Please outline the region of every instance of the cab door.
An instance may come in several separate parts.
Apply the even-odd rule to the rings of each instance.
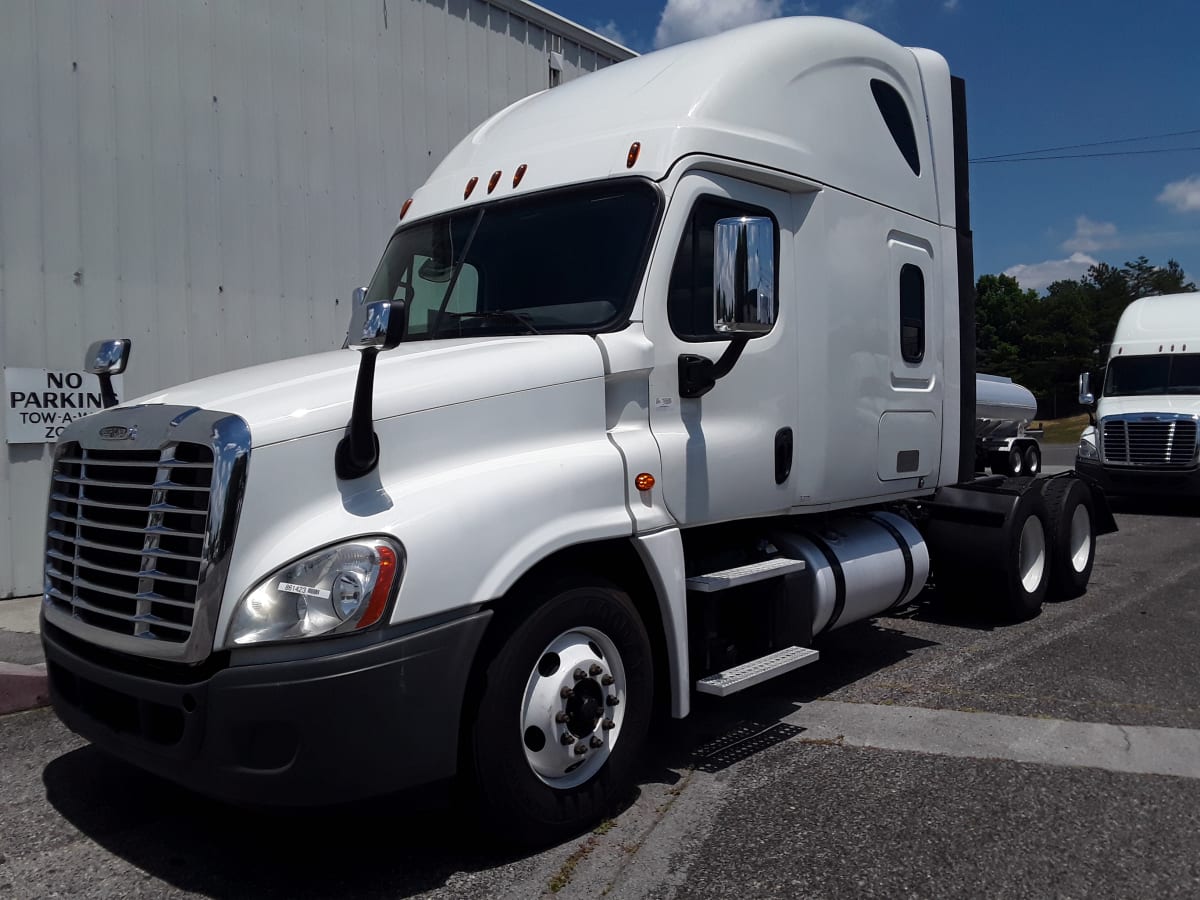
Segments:
[[[646,332],[654,344],[655,365],[650,380],[650,422],[662,454],[663,496],[669,510],[682,525],[695,525],[786,511],[791,506],[793,450],[797,428],[796,388],[798,375],[794,311],[789,300],[793,292],[794,227],[790,194],[714,173],[689,173],[681,179],[673,193],[652,265],[643,314]],[[686,397],[680,392],[680,356],[718,361],[734,339],[714,327],[714,237],[718,220],[742,217],[769,218],[775,239],[772,276],[776,319],[766,332],[748,338],[736,364],[701,397]]]

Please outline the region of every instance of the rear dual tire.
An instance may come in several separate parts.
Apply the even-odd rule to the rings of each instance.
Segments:
[[[1053,553],[1047,537],[1049,516],[1046,505],[1040,491],[1031,488],[1021,495],[1013,509],[1005,529],[1005,556],[1004,574],[1000,588],[1000,606],[1006,618],[1022,622],[1038,614],[1049,591]]]
[[[1084,483],[1074,478],[1054,478],[1044,482],[1042,492],[1048,511],[1048,541],[1051,551],[1051,595],[1057,599],[1071,599],[1084,593],[1089,583],[1095,556],[1095,507],[1091,492]]]

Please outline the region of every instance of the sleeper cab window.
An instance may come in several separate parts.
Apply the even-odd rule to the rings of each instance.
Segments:
[[[920,267],[912,264],[904,264],[900,271],[899,299],[900,303],[900,332],[901,354],[904,361],[915,364],[922,362],[925,350],[925,281],[923,272]]]
[[[729,335],[718,333],[714,326],[714,239],[716,222],[721,219],[747,216],[769,218],[773,225],[775,261],[779,259],[779,230],[777,221],[768,209],[705,195],[696,201],[684,230],[673,266],[668,293],[668,319],[673,332],[684,341],[695,342],[729,339]],[[774,276],[775,319],[778,315],[778,262]]]
[[[920,161],[913,121],[906,103],[900,93],[891,85],[879,79],[871,79],[870,86],[877,106],[890,133],[898,148],[914,175],[920,176]]]

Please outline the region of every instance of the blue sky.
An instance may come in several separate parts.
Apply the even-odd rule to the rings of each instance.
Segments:
[[[639,52],[775,15],[811,13],[855,19],[906,45],[935,48],[967,83],[970,150],[974,157],[1191,131],[1174,137],[1057,151],[1049,155],[1197,148],[1178,152],[972,165],[972,206],[977,274],[1011,272],[1026,286],[1040,289],[1056,277],[1079,277],[1094,260],[1118,265],[1143,254],[1159,266],[1174,257],[1194,281],[1200,281],[1200,1],[1192,0],[730,0],[538,0],[544,7],[623,42]]]

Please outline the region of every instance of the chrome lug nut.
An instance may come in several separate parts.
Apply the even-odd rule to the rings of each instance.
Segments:
[[[576,682],[581,681],[588,677],[582,668],[576,668],[572,674]]]
[[[597,749],[603,746],[603,741],[598,737],[594,736],[589,740],[590,748]]]
[[[610,730],[615,727],[615,723],[612,719],[607,719],[603,721],[601,726],[603,730]]]
[[[561,743],[565,746],[572,744],[575,740],[575,736],[568,731],[563,733],[560,738]]]
[[[602,667],[598,664],[594,663],[589,667],[589,675],[593,677],[600,675],[603,671]]]
[[[568,716],[564,711],[559,711],[555,717],[555,722],[559,724],[565,724],[568,720]]]
[[[608,696],[606,699],[606,704],[611,707],[619,706],[621,700],[615,696]]]
[[[610,686],[615,683],[615,678],[609,674],[605,674],[601,679],[601,684],[605,686]]]
[[[565,686],[560,689],[560,698],[565,699],[569,699],[573,697],[574,693],[572,688]]]
[[[580,756],[585,755],[588,749],[587,744],[580,742],[575,746],[574,751],[575,755]]]

